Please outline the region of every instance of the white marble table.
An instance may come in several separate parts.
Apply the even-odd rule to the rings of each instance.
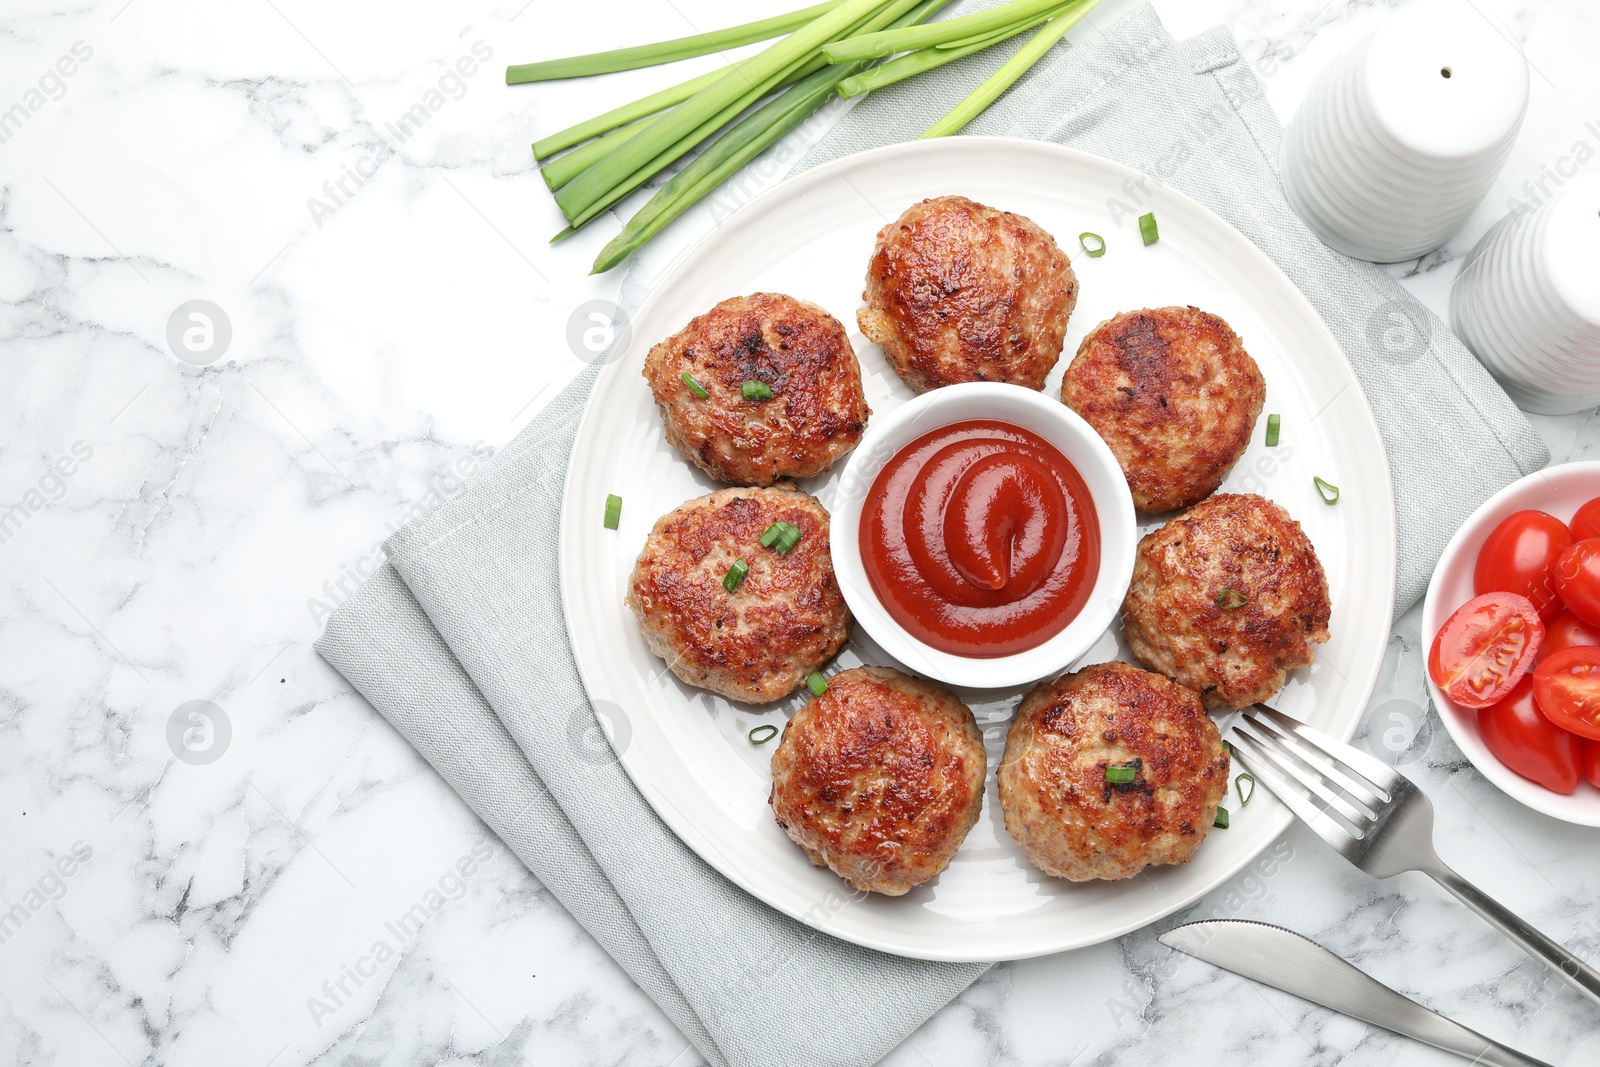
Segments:
[[[627,270],[590,279],[586,266],[616,221],[552,249],[559,216],[531,168],[530,138],[659,85],[659,71],[510,91],[500,83],[504,64],[667,37],[788,6],[723,0],[510,0],[471,5],[162,0],[11,0],[0,24],[0,319],[5,375],[0,394],[0,511],[18,503],[0,542],[0,1063],[23,1065],[386,1063],[691,1064],[698,1059],[668,1022],[503,848],[480,842],[481,826],[440,780],[309,647],[325,614],[373,567],[375,542],[512,435],[581,366],[562,343],[572,311],[589,298],[633,305],[713,217],[704,206]],[[887,1064],[1446,1063],[1454,1060],[1191,962],[1176,969],[1147,933],[1087,951],[996,968],[887,1059]],[[1196,906],[1192,915],[1269,918],[1319,938],[1386,981],[1509,1043],[1563,1064],[1600,1058],[1600,1029],[1591,1010],[1429,883],[1368,881],[1296,828],[1253,870]],[[1426,708],[1415,612],[1393,639],[1365,742],[1421,779],[1438,804],[1445,858],[1556,937],[1600,954],[1598,837],[1520,809],[1472,771]],[[1600,150],[1600,10],[1588,0],[1477,0],[1508,19],[1535,66],[1531,117],[1492,197],[1447,249],[1395,271],[1436,310],[1470,242],[1566,157]],[[1387,7],[1350,0],[1157,0],[1175,34],[1229,23],[1286,118],[1318,69]],[[210,763],[174,759],[168,725],[197,699],[222,708],[230,728]],[[209,356],[175,359],[168,322],[191,299],[222,308],[231,337],[191,337]],[[1600,453],[1595,413],[1536,421],[1558,461]],[[1127,0],[1106,0],[1092,22],[1106,24]],[[426,923],[397,921],[420,902]]]

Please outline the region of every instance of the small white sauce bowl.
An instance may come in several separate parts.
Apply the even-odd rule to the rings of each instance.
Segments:
[[[874,417],[837,483],[831,506],[831,557],[843,594],[858,624],[889,654],[914,673],[957,687],[987,689],[1025,685],[1061,672],[1089,649],[1117,616],[1131,579],[1137,538],[1135,514],[1127,482],[1113,454],[1097,433],[1065,404],[1024,387],[999,383],[972,383],[943,387],[921,395],[885,415]],[[1057,448],[1078,471],[1088,489],[1099,523],[1100,567],[1089,597],[1077,617],[1053,637],[1026,651],[998,657],[962,656],[936,649],[914,637],[890,615],[868,580],[861,553],[860,526],[864,501],[885,464],[914,440],[940,427],[975,420],[994,420],[1030,431]]]

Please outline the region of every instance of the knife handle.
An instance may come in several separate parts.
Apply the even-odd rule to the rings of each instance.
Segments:
[[[1600,973],[1553,940],[1540,932],[1440,861],[1437,866],[1424,869],[1426,873],[1530,954],[1544,963],[1595,1004],[1600,1005]]]

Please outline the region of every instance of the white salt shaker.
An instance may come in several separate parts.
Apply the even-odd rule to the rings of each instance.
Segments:
[[[1529,96],[1528,64],[1508,32],[1467,0],[1418,0],[1396,12],[1339,57],[1317,78],[1285,133],[1281,167],[1285,191],[1292,206],[1327,245],[1354,257],[1378,263],[1414,259],[1442,245],[1466,220],[1487,193],[1516,139]]]
[[[1450,304],[1451,327],[1522,408],[1543,414],[1567,414],[1600,404],[1600,173],[1568,180],[1551,200],[1536,210],[1525,206],[1502,219],[1477,243],[1453,285]]]

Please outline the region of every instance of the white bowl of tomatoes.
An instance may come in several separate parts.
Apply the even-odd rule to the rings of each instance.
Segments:
[[[1600,827],[1600,462],[1580,462],[1548,468],[1513,483],[1480,506],[1448,544],[1435,571],[1423,607],[1422,632],[1429,649],[1427,674],[1430,691],[1447,730],[1477,769],[1510,796],[1529,807],[1567,822]]]

